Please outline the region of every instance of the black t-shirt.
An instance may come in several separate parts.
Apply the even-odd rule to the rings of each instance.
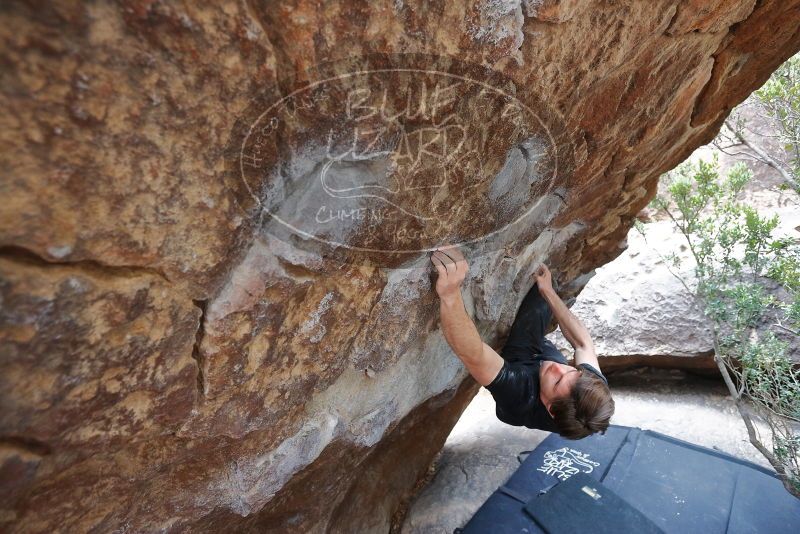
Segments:
[[[492,395],[496,403],[496,416],[502,421],[511,425],[558,432],[553,419],[542,402],[539,395],[539,373],[542,360],[549,360],[568,365],[567,359],[561,354],[548,354],[537,354],[532,360],[511,362],[506,361],[497,376],[486,388]],[[583,367],[599,376],[607,383],[606,379],[599,371],[589,364],[580,364],[579,367]]]

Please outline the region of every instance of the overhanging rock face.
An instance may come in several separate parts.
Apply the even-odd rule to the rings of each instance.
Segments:
[[[253,2],[146,2],[18,2],[1,9],[2,67],[0,250],[0,523],[3,531],[387,531],[477,388],[439,332],[438,305],[424,251],[443,242],[463,242],[471,259],[464,300],[485,341],[499,350],[538,261],[549,263],[567,296],[578,293],[592,270],[617,256],[632,219],[654,193],[658,176],[714,136],[726,114],[800,47],[800,1],[565,2]]]

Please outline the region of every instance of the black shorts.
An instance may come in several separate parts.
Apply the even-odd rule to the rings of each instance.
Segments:
[[[546,300],[541,295],[535,283],[522,301],[501,354],[504,360],[511,362],[529,362],[535,360],[549,360],[567,364],[568,360],[551,341],[545,338],[545,332],[552,319],[552,312]]]

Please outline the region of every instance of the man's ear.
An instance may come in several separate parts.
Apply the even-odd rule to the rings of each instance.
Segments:
[[[555,417],[554,416],[551,410],[552,402],[545,404],[547,410],[551,417]]]

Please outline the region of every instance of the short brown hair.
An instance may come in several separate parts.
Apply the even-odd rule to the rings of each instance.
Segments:
[[[600,377],[591,372],[579,367],[580,375],[573,387],[570,395],[554,400],[550,408],[556,426],[560,435],[568,439],[580,439],[597,432],[604,434],[609,425],[609,421],[614,412],[615,405],[608,387]]]

